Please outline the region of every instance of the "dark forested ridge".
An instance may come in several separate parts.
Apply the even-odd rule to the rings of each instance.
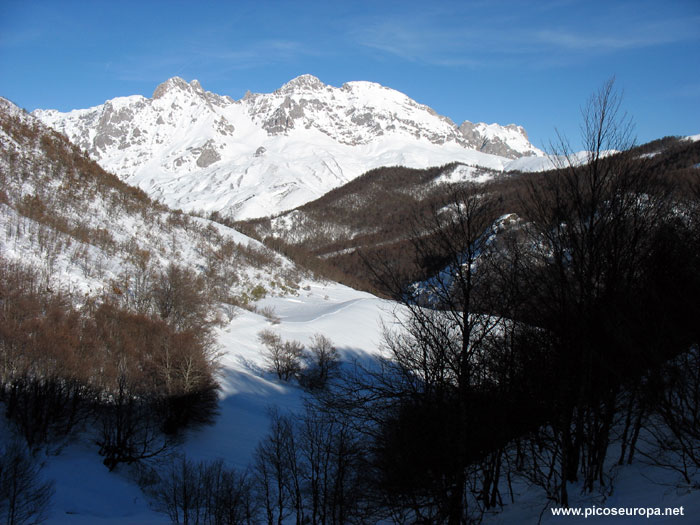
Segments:
[[[424,170],[401,167],[388,167],[372,170],[345,185],[335,189],[318,199],[277,217],[256,219],[235,223],[236,228],[265,242],[268,246],[289,256],[301,264],[325,276],[361,289],[382,293],[365,265],[366,259],[393,261],[410,281],[424,278],[443,257],[435,252],[430,259],[418,260],[410,241],[417,233],[411,229],[452,201],[454,193],[471,186],[479,194],[493,196],[493,218],[512,213],[527,220],[524,189],[528,184],[538,185],[554,172],[510,172],[502,174],[479,168],[476,173],[492,175],[491,180],[477,184],[469,182],[434,182],[442,175],[447,175],[461,165],[451,164]],[[700,158],[700,143],[676,137],[666,137],[631,149],[624,154],[635,159],[641,169],[661,175],[670,183],[690,184],[697,175]],[[222,220],[221,214],[214,214],[214,220]]]

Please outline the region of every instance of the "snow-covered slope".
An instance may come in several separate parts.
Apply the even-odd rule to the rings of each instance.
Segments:
[[[262,365],[255,337],[260,330],[271,329],[285,340],[294,339],[306,343],[314,333],[323,333],[331,338],[346,359],[370,359],[382,337],[381,321],[392,322],[389,303],[335,284],[321,285],[312,283],[308,290],[296,297],[266,299],[263,305],[276,309],[281,322],[273,327],[261,316],[251,312],[243,312],[218,334],[225,352],[222,379],[221,413],[215,424],[190,434],[180,450],[193,460],[225,459],[227,465],[244,470],[256,445],[268,430],[269,420],[267,408],[275,407],[284,412],[301,410],[303,403],[300,389],[274,380],[270,375],[256,374],[256,368]],[[77,443],[71,446],[59,456],[48,457],[44,478],[56,480],[56,493],[48,523],[60,525],[113,525],[125,523],[160,524],[170,523],[166,516],[151,509],[146,497],[131,480],[117,472],[109,472],[88,444]],[[638,463],[615,470],[614,492],[610,495],[598,494],[582,495],[579,485],[570,485],[571,505],[584,511],[599,508],[684,508],[684,516],[660,517],[647,521],[666,525],[695,523],[700,507],[700,499],[695,491],[677,486],[678,474],[651,466]],[[516,502],[504,497],[504,507],[484,516],[484,524],[495,525],[546,523],[554,525],[568,521],[552,515],[552,505],[541,490],[517,477],[512,484]],[[609,523],[646,523],[646,518],[597,516],[593,515],[584,521],[602,525]],[[509,494],[504,480],[503,494]]]
[[[283,383],[262,370],[266,367],[256,335],[263,330],[271,330],[286,340],[297,340],[307,345],[314,334],[321,333],[329,337],[340,351],[343,360],[350,361],[371,359],[382,340],[382,322],[391,323],[392,317],[388,302],[334,283],[320,283],[308,281],[299,295],[292,297],[265,298],[260,305],[276,310],[280,323],[272,326],[264,316],[244,310],[216,333],[222,352],[220,413],[213,425],[190,433],[177,451],[196,461],[224,459],[227,465],[244,471],[252,461],[254,449],[269,430],[269,410],[275,408],[283,412],[300,412],[303,406],[302,391],[299,387]],[[151,524],[168,523],[167,517],[152,510],[146,497],[132,480],[118,472],[109,472],[102,464],[91,443],[86,441],[69,446],[60,456],[49,458],[44,477],[55,480],[56,491],[49,523],[79,525],[135,523]]]
[[[98,296],[118,289],[127,299],[135,293],[136,275],[158,274],[171,264],[196,270],[198,274],[218,275],[219,295],[223,302],[247,300],[257,286],[265,287],[265,294],[280,294],[294,286],[303,273],[289,261],[275,254],[256,241],[220,224],[174,212],[151,200],[143,192],[128,186],[112,175],[105,172],[62,137],[5,99],[0,98],[0,258],[39,269],[51,289],[68,291],[73,297]]]
[[[171,262],[215,278],[220,265],[224,295],[243,297],[254,287],[264,287],[268,295],[257,304],[264,312],[218,303],[223,314],[213,334],[220,354],[220,412],[214,425],[191,431],[183,443],[170,451],[197,460],[225,459],[227,465],[245,470],[260,439],[268,432],[270,407],[296,411],[303,405],[301,388],[279,381],[268,371],[257,333],[269,329],[283,337],[307,344],[315,334],[323,333],[333,341],[345,361],[368,359],[378,353],[382,337],[382,319],[386,325],[392,322],[390,303],[335,283],[315,281],[285,258],[268,252],[258,242],[222,225],[169,211],[100,169],[65,140],[5,99],[0,98],[0,261],[37,269],[41,276],[42,290],[64,290],[78,305],[90,297],[136,294],[136,273],[159,272]],[[38,452],[44,467],[40,478],[56,483],[47,523],[64,524],[170,523],[165,515],[155,512],[125,467],[110,473],[98,455],[92,432],[88,428],[56,455]],[[0,405],[0,450],[13,436]],[[278,319],[271,321],[269,312],[274,312]]]
[[[375,167],[397,165],[421,168],[457,161],[503,171],[511,159],[543,154],[530,144],[522,127],[464,123],[460,126],[397,91],[369,82],[349,82],[338,88],[326,85],[312,75],[302,75],[269,94],[248,94],[238,101],[203,90],[199,82],[173,77],[157,87],[151,99],[140,96],[115,98],[100,106],[63,113],[53,110],[37,110],[33,113],[48,125],[65,134],[105,168],[171,206],[189,210],[219,211],[239,219],[273,214],[307,202]]]

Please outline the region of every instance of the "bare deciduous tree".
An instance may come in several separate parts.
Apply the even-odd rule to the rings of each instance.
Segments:
[[[251,483],[245,473],[240,473],[234,469],[226,467],[222,459],[211,462],[194,462],[183,456],[174,458],[159,470],[157,481],[146,488],[146,492],[152,497],[158,510],[167,514],[173,523],[187,525],[253,525],[260,522]]]
[[[43,481],[40,476],[41,469],[31,457],[28,450],[18,442],[12,442],[4,445],[0,452],[0,520],[7,525],[19,525],[27,523],[42,523],[47,519],[47,514],[54,491],[53,482]]]
[[[279,335],[267,330],[263,330],[258,335],[258,339],[265,347],[264,355],[270,367],[271,371],[275,372],[280,380],[287,381],[298,375],[301,369],[301,364],[303,353],[303,346],[297,341],[283,341]]]
[[[321,334],[314,334],[309,350],[311,354],[307,357],[308,362],[307,366],[303,371],[300,378],[300,383],[306,388],[310,390],[320,389],[324,388],[330,379],[336,374],[340,361],[339,352],[330,339]]]

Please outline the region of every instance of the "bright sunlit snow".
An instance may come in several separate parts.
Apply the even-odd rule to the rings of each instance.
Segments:
[[[474,137],[466,137],[454,123],[399,92],[372,82],[349,82],[338,88],[326,85],[311,75],[302,75],[270,94],[249,94],[239,101],[202,90],[198,82],[173,78],[158,86],[152,99],[136,96],[116,98],[96,107],[63,113],[52,110],[38,110],[33,113],[47,124],[65,133],[104,167],[172,207],[190,211],[218,211],[239,219],[275,214],[311,201],[373,168],[400,165],[419,169],[456,162],[503,171],[516,155],[543,155],[529,143],[524,130],[516,125],[474,124]],[[489,141],[498,155],[478,151]]]

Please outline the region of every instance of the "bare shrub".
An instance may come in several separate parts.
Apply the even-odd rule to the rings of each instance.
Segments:
[[[308,363],[300,378],[300,383],[309,390],[320,389],[324,388],[329,380],[334,376],[338,369],[340,362],[339,352],[330,339],[321,334],[314,334],[310,348],[310,352],[307,356]]]
[[[53,481],[42,481],[40,474],[41,467],[32,459],[27,449],[21,443],[13,442],[5,445],[0,451],[0,521],[8,525],[18,525],[26,523],[41,523],[45,521],[54,491]]]
[[[129,464],[153,457],[165,451],[170,443],[161,434],[159,426],[153,415],[151,404],[146,396],[137,397],[131,393],[133,390],[124,376],[120,376],[118,390],[112,397],[111,402],[103,404],[99,412],[100,428],[96,443],[99,447],[99,454],[104,457],[103,462],[111,472],[120,462]]]
[[[281,320],[272,306],[265,306],[258,311],[262,316],[266,318],[267,321],[274,325],[279,324]]]
[[[234,469],[225,466],[222,460],[196,463],[184,457],[177,457],[169,463],[157,481],[145,490],[153,499],[158,510],[167,514],[174,524],[233,525],[258,523],[256,506],[251,485],[245,473],[240,473]]]
[[[102,304],[90,299],[80,311],[73,308],[67,298],[48,289],[37,273],[0,261],[0,294],[3,304],[0,314],[0,399],[5,405],[5,414],[33,450],[45,444],[59,448],[72,431],[97,418],[97,443],[108,467],[112,470],[119,462],[133,463],[162,452],[170,440],[161,433],[174,434],[181,429],[211,422],[217,410],[216,355],[205,326],[195,324],[181,331],[167,321],[125,311],[106,299]],[[184,307],[186,303],[175,300],[173,310]]]
[[[680,473],[685,484],[696,488],[700,487],[700,349],[696,347],[679,356],[664,367],[662,388],[657,388],[657,395],[655,401],[655,412],[646,424],[646,429],[651,439],[651,452],[639,450],[649,463]]]
[[[67,438],[92,416],[91,397],[94,391],[76,379],[58,377],[54,375],[44,378],[24,374],[16,377],[0,388],[0,399],[4,399],[6,406],[6,417],[12,421],[17,429],[24,438],[28,446],[35,450],[42,445],[51,445],[59,450]]]
[[[255,476],[257,490],[267,523],[283,523],[287,520],[318,525],[328,523],[376,523],[367,504],[372,497],[361,486],[368,478],[363,447],[347,421],[340,421],[309,406],[306,412],[297,419],[273,411],[269,434],[259,445],[255,453]]]
[[[282,341],[281,337],[273,332],[265,329],[258,334],[259,341],[265,346],[264,356],[269,365],[270,370],[276,373],[280,380],[287,381],[298,375],[301,369],[301,364],[303,353],[303,346],[297,341]]]
[[[153,298],[158,312],[162,318],[177,330],[186,330],[194,327],[201,328],[207,324],[206,319],[211,305],[208,297],[204,292],[204,280],[195,275],[193,271],[183,268],[171,263],[166,270],[157,277],[153,286]]]

